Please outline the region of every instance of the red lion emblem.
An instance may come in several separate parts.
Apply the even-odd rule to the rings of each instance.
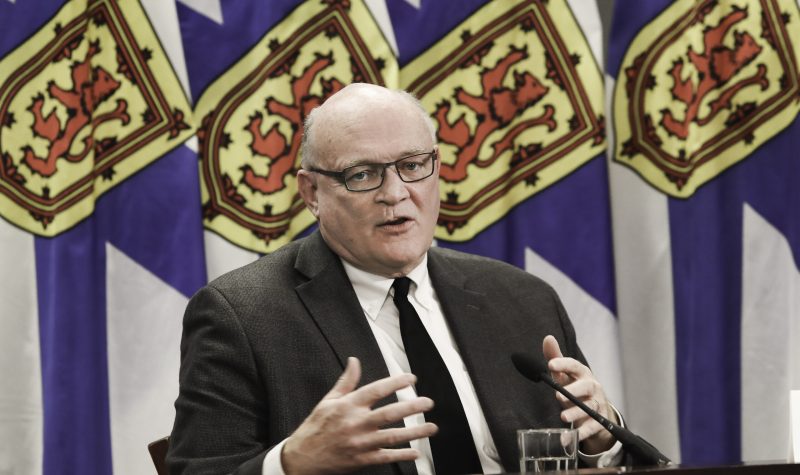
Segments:
[[[83,61],[74,63],[71,67],[72,89],[66,90],[58,86],[51,80],[48,84],[48,94],[67,108],[68,119],[63,126],[53,110],[45,117],[42,112],[45,100],[42,93],[35,97],[29,110],[33,113],[35,119],[33,127],[34,134],[50,142],[48,154],[45,158],[38,157],[29,145],[24,148],[24,163],[34,172],[46,177],[52,176],[57,170],[56,163],[60,157],[72,162],[79,162],[85,158],[94,146],[94,138],[90,135],[83,139],[84,148],[74,155],[70,150],[76,137],[83,128],[90,124],[95,127],[101,123],[116,119],[121,120],[123,125],[127,125],[130,119],[126,111],[127,103],[123,100],[117,100],[116,110],[92,118],[98,106],[107,100],[120,87],[120,82],[116,80],[102,67],[92,67],[90,62],[93,56],[100,52],[99,43],[95,41],[90,43],[88,51]]]
[[[252,190],[268,194],[285,188],[284,177],[293,171],[295,159],[298,155],[301,139],[301,128],[307,114],[330,96],[342,88],[343,84],[335,78],[328,80],[320,78],[323,88],[322,96],[311,95],[310,90],[318,74],[333,63],[332,54],[320,55],[306,68],[301,76],[291,80],[292,101],[289,105],[271,97],[266,100],[265,107],[269,113],[282,117],[295,125],[290,144],[278,129],[278,124],[273,125],[264,135],[260,130],[263,119],[262,112],[256,112],[251,118],[247,129],[253,137],[251,148],[254,155],[270,158],[270,169],[267,176],[262,176],[255,173],[249,165],[243,165],[243,180]]]
[[[731,99],[744,87],[758,83],[764,91],[767,87],[766,68],[763,64],[758,66],[758,70],[753,76],[739,81],[720,93],[719,97],[710,102],[710,112],[704,117],[700,117],[700,107],[707,95],[723,86],[757,56],[762,49],[748,32],[734,32],[734,49],[723,46],[723,39],[731,27],[747,17],[746,10],[735,10],[723,18],[716,27],[708,29],[704,34],[704,52],[697,53],[689,48],[687,56],[699,73],[700,82],[696,84],[690,79],[682,80],[683,58],[676,62],[671,71],[674,84],[672,91],[673,97],[686,105],[684,120],[677,120],[669,109],[662,112],[661,125],[672,135],[685,140],[689,134],[689,125],[693,122],[701,126],[706,125],[724,109],[730,109],[732,103]]]
[[[510,67],[528,57],[527,50],[512,47],[511,51],[496,64],[494,68],[481,72],[482,95],[476,96],[468,93],[461,88],[455,90],[455,100],[473,111],[479,119],[475,132],[470,134],[469,127],[462,114],[453,124],[446,121],[451,105],[449,101],[445,101],[438,105],[434,115],[438,125],[438,138],[445,143],[454,145],[459,149],[453,165],[441,163],[440,177],[449,182],[463,181],[467,176],[467,167],[471,162],[482,167],[489,166],[506,151],[512,148],[514,139],[525,130],[537,125],[546,125],[551,132],[557,125],[553,119],[554,107],[547,105],[543,114],[539,117],[522,121],[506,132],[503,137],[492,145],[494,150],[492,156],[485,160],[478,160],[479,151],[489,135],[509,125],[513,119],[538,102],[547,94],[548,88],[542,85],[539,80],[528,72],[513,72],[514,80],[514,88],[503,87],[502,82]]]

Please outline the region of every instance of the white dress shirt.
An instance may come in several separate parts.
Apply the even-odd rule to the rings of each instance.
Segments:
[[[412,281],[408,296],[443,360],[452,378],[462,404],[484,473],[501,473],[503,469],[487,423],[469,375],[447,325],[441,306],[429,279],[426,255],[422,263],[406,276]],[[372,330],[391,376],[411,372],[401,335],[399,323],[399,312],[392,299],[394,291],[391,287],[395,280],[365,272],[343,261],[345,269]],[[419,475],[433,475],[430,441],[426,438],[409,442],[411,447],[419,450],[422,456],[415,461]],[[403,419],[407,427],[424,424],[425,420],[422,413]],[[417,393],[410,387],[397,392],[398,400],[403,401],[415,398]]]

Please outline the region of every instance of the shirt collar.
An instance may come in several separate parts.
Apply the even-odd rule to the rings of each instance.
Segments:
[[[375,322],[395,279],[381,276],[357,268],[341,258],[342,263],[362,308],[370,319]],[[418,302],[425,308],[429,308],[432,297],[432,290],[429,279],[427,265],[427,252],[421,263],[408,273],[407,277],[416,285],[416,291],[410,291]]]

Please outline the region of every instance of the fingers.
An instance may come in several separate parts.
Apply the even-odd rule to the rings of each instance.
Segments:
[[[573,427],[579,430],[579,440],[583,441],[588,438],[592,437],[604,430],[604,427],[596,421],[579,407],[564,399],[561,404],[566,408],[560,414],[560,419],[566,423],[572,423]],[[582,399],[585,405],[597,412],[601,412],[598,408],[602,405],[595,399]]]
[[[579,441],[583,441],[592,437],[605,429],[599,424],[599,423],[592,419],[587,417],[579,424],[574,422],[573,426],[578,429],[579,433]]]
[[[562,385],[567,385],[570,381],[569,375],[557,370],[554,370],[550,365],[550,361],[557,361],[564,358],[557,340],[552,335],[548,335],[544,338],[542,346],[543,354],[548,364],[551,374],[555,381]]]
[[[394,428],[383,428],[410,416],[422,413],[433,408],[433,400],[423,397],[394,402],[372,410],[375,403],[396,392],[413,384],[417,378],[410,374],[397,375],[372,382],[356,389],[361,375],[359,360],[349,357],[344,372],[325,397],[287,440],[283,448],[281,460],[287,473],[322,473],[319,467],[327,467],[323,472],[334,473],[348,472],[364,466],[407,460],[413,460],[419,456],[419,451],[408,448],[388,448],[433,435],[439,429],[431,423]]]
[[[586,413],[579,407],[574,405],[570,405],[570,406],[564,409],[560,414],[561,420],[565,422],[571,422],[576,425],[580,423],[581,421],[590,419],[590,416]],[[589,408],[593,409],[598,412],[594,407],[598,404],[591,400],[585,403]]]
[[[587,416],[586,416],[573,423],[573,427],[578,428],[579,440],[581,443],[581,452],[588,454],[598,454],[611,448],[616,441],[612,435],[600,424]]]
[[[549,335],[544,338],[542,346],[544,355],[553,378],[592,409],[604,416],[608,417],[608,403],[602,387],[588,367],[577,360],[563,356],[557,340],[553,336]],[[613,437],[596,421],[560,393],[556,393],[556,397],[564,409],[561,413],[561,419],[565,422],[572,422],[573,426],[579,430],[579,439],[584,442],[587,453],[598,453],[608,449],[613,443]]]
[[[424,397],[418,397],[416,399],[389,404],[380,408],[373,410],[365,420],[365,424],[371,427],[377,428],[386,426],[412,415],[426,412],[433,408],[434,403],[430,398]]]
[[[563,357],[558,343],[556,339],[551,335],[547,335],[543,341],[543,353],[546,360],[548,361],[554,358],[559,358]]]
[[[565,373],[573,379],[579,379],[592,376],[592,373],[590,369],[579,361],[568,357],[558,357],[548,361],[548,369],[553,372]]]
[[[438,427],[434,424],[429,422],[421,425],[408,427],[383,429],[370,434],[358,441],[354,442],[355,449],[360,452],[365,451],[379,450],[379,449],[397,446],[418,439],[432,436],[438,431]]]
[[[568,357],[564,357],[561,351],[557,340],[551,335],[547,335],[543,341],[543,354],[548,363],[548,369],[552,372],[566,373],[574,379],[576,379],[592,373],[587,367],[577,360]]]
[[[360,361],[354,357],[348,357],[347,364],[344,371],[333,387],[322,400],[339,398],[353,391],[360,380],[361,372]]]
[[[356,455],[353,458],[354,466],[359,467],[382,464],[386,464],[404,461],[412,461],[418,458],[421,454],[416,449],[406,448],[398,449],[381,449]]]
[[[394,393],[399,390],[412,385],[416,382],[416,377],[412,374],[401,374],[372,382],[354,391],[350,396],[354,404],[365,406],[371,406],[382,399]]]
[[[591,435],[594,431],[585,426],[590,426],[593,424],[597,424],[597,431],[603,427],[577,406],[571,406],[571,407],[562,411],[560,415],[561,420],[566,423],[571,423],[572,427],[584,431],[583,436]],[[589,434],[585,431],[590,430]]]
[[[605,401],[605,397],[598,382],[592,378],[584,378],[575,381],[566,386],[565,389],[580,399],[592,409],[598,410],[602,409],[601,404]],[[557,399],[563,403],[569,403],[568,399],[560,393],[556,393]]]
[[[587,406],[605,417],[608,413],[606,396],[599,382],[592,377],[586,377],[575,381],[565,387],[566,390],[570,392]],[[577,407],[562,394],[556,392],[556,398],[565,409],[562,418],[566,421],[575,421],[579,416],[583,417],[583,410]]]
[[[361,376],[361,370],[360,361],[354,357],[349,357],[344,371],[333,387],[323,399],[324,400],[340,398],[350,394],[354,404],[365,406],[371,406],[375,403],[399,390],[414,384],[417,378],[411,374],[404,374],[378,380],[364,386],[356,390],[359,381]]]

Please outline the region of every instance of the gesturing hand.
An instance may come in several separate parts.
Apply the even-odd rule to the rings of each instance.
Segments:
[[[543,350],[544,356],[548,362],[548,367],[554,379],[590,407],[605,417],[615,421],[615,412],[611,410],[604,391],[601,384],[594,376],[590,369],[577,360],[563,356],[556,339],[549,334],[543,341]],[[556,397],[562,406],[561,419],[566,422],[572,422],[574,427],[579,429],[579,437],[582,442],[584,452],[590,454],[600,453],[611,448],[615,441],[612,435],[593,419],[576,406],[560,393],[556,393]]]
[[[415,383],[416,377],[411,374],[403,374],[378,380],[355,390],[362,374],[358,358],[349,357],[345,370],[335,385],[291,436],[285,442],[281,456],[282,465],[286,474],[327,473],[339,473],[354,470],[364,466],[416,459],[420,455],[417,450],[409,448],[387,448],[417,439],[432,436],[437,430],[436,424],[428,423],[416,427],[382,428],[408,416],[430,410],[433,406],[433,400],[421,396],[412,400],[392,403],[374,410],[372,406],[380,400],[397,391]]]

